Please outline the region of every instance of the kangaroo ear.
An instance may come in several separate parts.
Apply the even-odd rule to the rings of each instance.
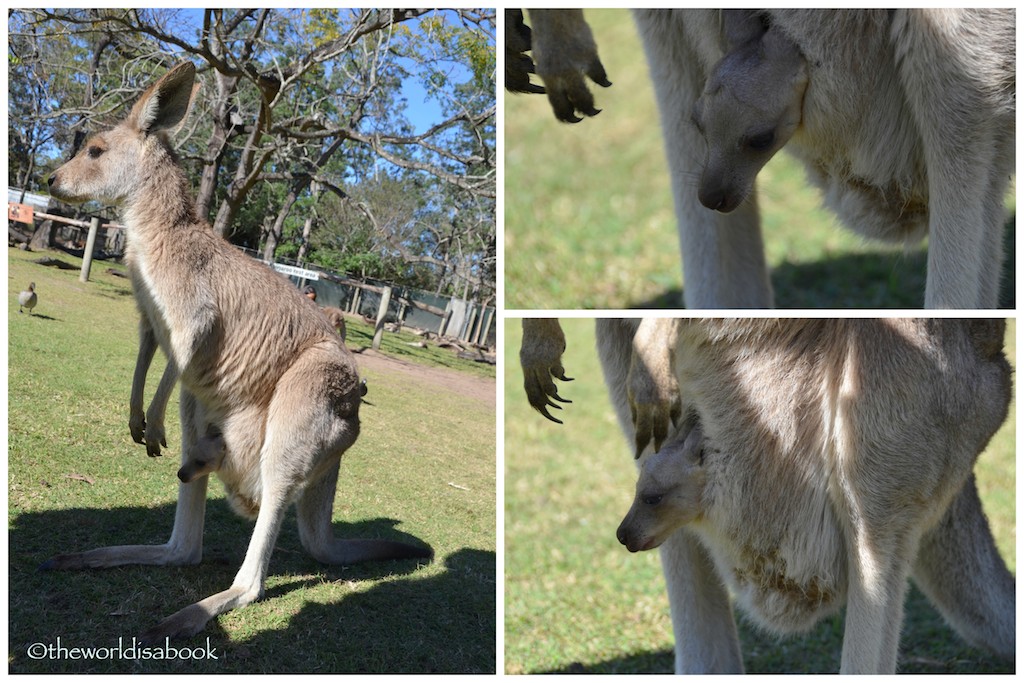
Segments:
[[[728,53],[746,44],[759,39],[766,33],[767,27],[757,10],[721,10],[722,30]]]
[[[694,465],[702,464],[703,460],[703,452],[704,444],[703,431],[701,426],[698,424],[693,427],[684,440],[682,448],[682,452],[684,460],[687,464]]]
[[[198,87],[194,87],[195,75],[195,66],[190,62],[183,62],[172,69],[146,90],[134,106],[128,118],[129,123],[142,132],[148,134],[174,129],[183,122],[188,112],[194,94]]]
[[[795,71],[805,62],[799,47],[779,30],[775,29],[767,32],[762,39],[760,47],[761,55],[765,59],[781,65],[785,65]]]

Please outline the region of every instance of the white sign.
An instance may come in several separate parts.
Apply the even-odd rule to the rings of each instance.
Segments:
[[[307,280],[318,281],[319,277],[319,273],[315,271],[282,264],[274,263],[273,268],[278,272],[288,276],[293,276],[303,278]]]

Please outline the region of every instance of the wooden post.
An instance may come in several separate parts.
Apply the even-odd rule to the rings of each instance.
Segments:
[[[452,299],[449,298],[445,309],[441,315],[441,319],[437,333],[439,337],[443,337],[446,333],[446,329],[452,313]]]
[[[473,303],[468,303],[469,312],[468,319],[462,341],[472,342],[474,326],[477,324],[479,314],[477,306]]]
[[[483,309],[486,313],[486,315],[481,316],[481,322],[476,331],[474,343],[481,346],[486,346],[486,337],[490,327],[493,314],[493,311],[484,306]]]
[[[354,286],[354,291],[352,299],[350,305],[350,313],[358,315],[362,290],[359,286]]]
[[[400,308],[398,316],[398,330],[401,331],[403,326],[404,319],[405,319],[408,308],[408,303],[405,301],[401,301]]]
[[[80,276],[80,281],[85,282],[89,281],[93,252],[100,221],[98,216],[91,219]]]
[[[371,348],[376,351],[379,350],[383,332],[384,322],[390,301],[392,290],[391,286],[386,286],[382,292],[380,305],[378,310],[374,336]]]

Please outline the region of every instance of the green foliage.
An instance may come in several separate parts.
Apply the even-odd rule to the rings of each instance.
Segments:
[[[339,10],[332,8],[313,8],[305,10],[309,19],[306,27],[308,35],[313,39],[313,45],[319,47],[341,37],[339,17]]]

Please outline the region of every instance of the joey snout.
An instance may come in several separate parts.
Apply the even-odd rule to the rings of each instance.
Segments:
[[[746,165],[742,159],[730,160],[710,160],[706,163],[698,184],[698,198],[702,205],[709,209],[723,213],[733,212],[750,196],[759,166],[751,172],[743,172]]]
[[[645,520],[634,504],[620,524],[616,532],[617,540],[632,553],[651,549],[660,545],[660,541],[656,542],[656,538],[647,533],[651,520]]]

